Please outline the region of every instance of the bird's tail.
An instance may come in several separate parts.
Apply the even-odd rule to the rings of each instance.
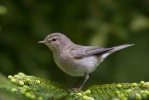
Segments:
[[[135,45],[133,44],[125,44],[123,45],[112,47],[114,49],[110,50],[111,52],[112,53],[119,50],[129,47]]]
[[[100,60],[102,60],[99,62],[101,62],[108,56],[112,53],[119,50],[123,49],[130,46],[133,46],[135,44],[124,44],[122,45],[109,48],[105,48],[108,49],[103,52],[102,53]]]

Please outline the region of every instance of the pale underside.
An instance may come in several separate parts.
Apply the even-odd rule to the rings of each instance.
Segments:
[[[110,53],[105,53],[110,50],[112,49],[109,48],[105,49],[98,47],[86,47],[84,46],[83,48],[79,49],[79,47],[74,49],[73,48],[69,49],[69,54],[67,49],[66,51],[68,52],[63,51],[60,55],[54,54],[54,59],[58,67],[63,71],[69,75],[74,76],[83,76],[86,74],[84,73],[89,73],[93,72],[96,68]]]

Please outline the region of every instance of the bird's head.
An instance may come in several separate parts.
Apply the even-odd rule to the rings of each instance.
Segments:
[[[43,43],[47,45],[53,52],[56,51],[61,50],[67,47],[73,43],[70,39],[63,34],[59,33],[51,33],[53,34],[49,34],[43,41],[39,41],[38,43]]]

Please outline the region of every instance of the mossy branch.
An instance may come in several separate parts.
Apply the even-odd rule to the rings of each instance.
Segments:
[[[40,100],[120,100],[135,99],[139,100],[144,99],[149,99],[149,82],[146,82],[142,81],[139,83],[120,83],[114,84],[116,83],[111,84],[97,85],[89,87],[86,91],[74,92],[76,91],[69,91],[69,89],[65,87],[58,83],[38,77],[25,75],[24,73],[18,73],[18,74],[13,76],[9,75],[8,78],[11,80],[9,80],[1,75],[0,76],[0,95],[2,95],[2,92],[10,96],[3,96],[4,100],[9,97],[9,100],[13,100],[20,98],[23,100],[31,99]],[[10,99],[10,97],[13,98],[15,98],[14,99]],[[1,100],[1,96],[0,98]]]

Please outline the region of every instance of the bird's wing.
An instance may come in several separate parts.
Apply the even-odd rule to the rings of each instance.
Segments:
[[[74,57],[77,58],[82,58],[82,57],[94,55],[99,54],[112,50],[114,48],[105,48],[92,46],[87,47],[89,46],[78,46],[74,49],[72,49],[71,53],[72,51],[71,55],[72,53]]]

